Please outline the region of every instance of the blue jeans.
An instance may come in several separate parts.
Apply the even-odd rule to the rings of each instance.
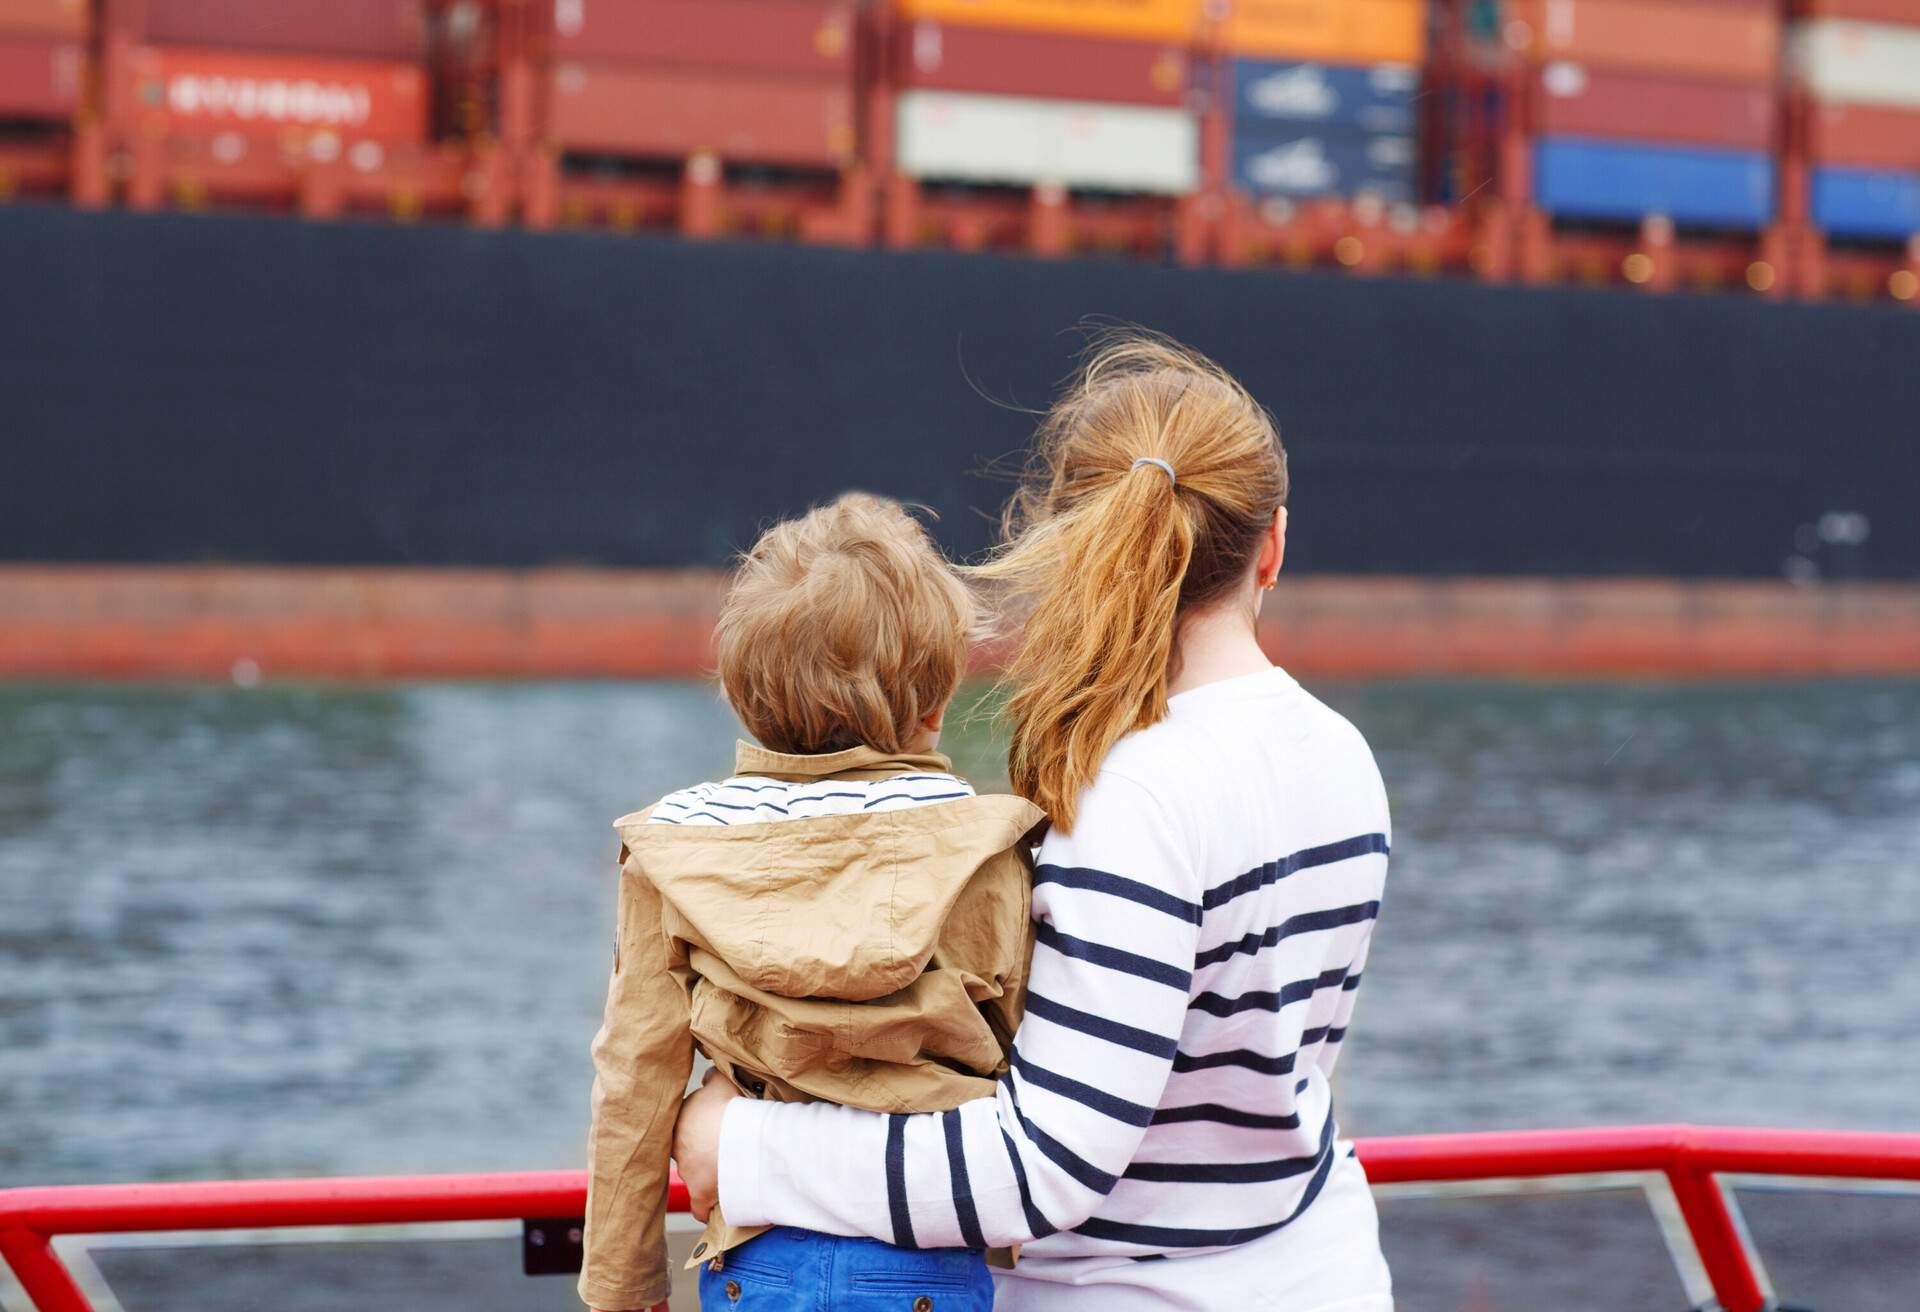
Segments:
[[[702,1312],[991,1312],[995,1289],[981,1249],[903,1249],[872,1239],[835,1236],[781,1226],[721,1255],[719,1271],[710,1262],[701,1268],[699,1287]]]

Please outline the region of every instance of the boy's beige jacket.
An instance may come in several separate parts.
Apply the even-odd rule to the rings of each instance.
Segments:
[[[672,1133],[696,1044],[745,1094],[784,1101],[825,1101],[887,1113],[944,1110],[993,1093],[1023,1005],[1031,939],[1028,837],[1045,818],[1034,805],[1012,796],[981,796],[877,813],[726,826],[648,825],[646,810],[615,822],[623,843],[616,950],[603,1026],[596,1039],[585,1263],[578,1290],[588,1305],[604,1309],[642,1309],[667,1298],[664,1220]],[[787,756],[741,742],[735,772],[789,781],[883,779],[896,774],[951,769],[944,756],[888,756],[865,747],[823,756]],[[729,1228],[715,1210],[693,1260],[705,1262],[759,1232]]]

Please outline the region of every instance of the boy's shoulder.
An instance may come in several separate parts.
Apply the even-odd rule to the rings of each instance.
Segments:
[[[669,793],[648,809],[615,822],[623,826],[645,820],[647,824],[708,826],[770,823],[836,816],[874,815],[976,797],[975,789],[958,775],[943,771],[921,771],[868,780],[826,778],[795,781],[754,775],[734,776],[723,780],[703,782]]]

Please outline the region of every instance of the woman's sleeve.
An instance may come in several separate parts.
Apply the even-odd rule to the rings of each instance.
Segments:
[[[719,1164],[721,1207],[734,1225],[780,1224],[877,1238],[906,1247],[1003,1246],[1082,1226],[1128,1169],[1171,1073],[1186,1014],[1202,900],[1190,851],[1146,788],[1105,771],[1083,797],[1074,832],[1045,839],[1034,878],[1035,947],[1025,1011],[998,1094],[940,1114],[886,1115],[822,1104],[784,1105],[736,1099],[724,1115]]]
[[[667,1299],[669,1274],[664,1232],[672,1132],[692,1066],[692,1044],[686,991],[670,972],[670,948],[662,927],[661,897],[651,882],[623,858],[615,955],[603,1024],[591,1048],[596,1072],[588,1150],[588,1188],[584,1261],[577,1292],[592,1307],[614,1309],[648,1308]]]

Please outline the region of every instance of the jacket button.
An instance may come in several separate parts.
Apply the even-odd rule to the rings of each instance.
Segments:
[[[691,1255],[696,1259],[702,1257],[706,1251],[708,1245],[703,1241],[695,1245]]]
[[[728,1280],[724,1286],[724,1290],[729,1300],[736,1302],[741,1298],[741,1287],[737,1280]]]
[[[922,1295],[915,1299],[912,1305],[912,1312],[932,1312],[934,1304],[930,1296]]]

